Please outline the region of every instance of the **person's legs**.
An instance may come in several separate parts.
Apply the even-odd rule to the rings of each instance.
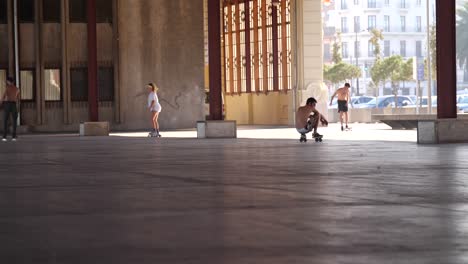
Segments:
[[[346,128],[348,128],[348,112],[345,112],[345,120]]]
[[[343,122],[344,116],[343,118],[344,113],[345,112],[341,111],[339,112],[340,116],[341,130],[343,130]]]
[[[9,103],[4,103],[4,126],[3,139],[6,139],[8,132],[8,121],[10,113],[10,107]]]
[[[156,132],[155,114],[156,116],[157,112],[151,112],[151,124],[153,133],[155,130]]]
[[[12,104],[11,109],[12,107],[11,111],[13,119],[12,123],[13,129],[13,131],[12,135],[13,139],[16,139],[16,133],[17,125],[18,113],[17,109],[16,104]]]
[[[316,115],[312,116],[312,114],[309,118],[309,131],[312,131],[313,129],[313,134],[315,134],[317,133],[317,129],[319,124],[319,120],[320,120],[319,116],[314,116]]]
[[[159,134],[159,124],[158,122],[159,112],[155,112],[153,118],[153,122],[156,133]]]

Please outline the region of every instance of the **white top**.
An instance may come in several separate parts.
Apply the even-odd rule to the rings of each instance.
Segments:
[[[150,92],[148,96],[148,109],[151,105],[153,100],[154,102],[153,106],[150,110],[150,111],[155,112],[160,112],[161,110],[161,105],[160,105],[158,97],[156,93],[154,92]]]

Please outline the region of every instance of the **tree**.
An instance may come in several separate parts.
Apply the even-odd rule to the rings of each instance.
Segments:
[[[397,104],[397,100],[398,90],[400,82],[412,80],[413,72],[413,58],[406,61],[399,55],[395,55],[381,60],[377,60],[374,65],[371,69],[371,75],[372,81],[378,92],[379,85],[381,84],[385,85],[387,81],[391,81],[392,93],[395,97],[395,107]],[[376,91],[376,97],[378,97],[378,93]]]
[[[354,65],[349,64],[347,63],[341,62],[337,64],[335,64],[332,66],[325,65],[324,68],[324,79],[335,85],[346,80],[357,78],[361,77],[361,73],[360,68]]]
[[[373,86],[375,87],[375,96],[378,97],[378,92],[380,84],[385,84],[385,80],[387,79],[387,73],[384,68],[384,64],[383,64],[382,60],[377,60],[374,64],[370,70],[371,77]]]
[[[336,36],[335,41],[333,44],[332,53],[332,60],[334,64],[338,64],[342,62],[341,47],[341,37],[340,33],[337,33],[337,38]]]
[[[431,62],[431,79],[433,80],[437,79],[437,56],[436,49],[437,51],[436,42],[436,27],[435,25],[431,25],[430,30],[429,43],[429,47]],[[426,78],[428,78],[428,70],[427,59],[424,60],[425,73],[424,73]]]
[[[457,52],[457,59],[460,66],[466,68],[468,65],[468,2],[463,5],[463,7],[457,10],[457,25],[456,30],[457,38],[456,42],[457,46],[456,50]]]
[[[369,32],[371,33],[371,37],[369,41],[373,46],[374,48],[373,53],[376,61],[381,59],[381,51],[380,40],[381,42],[384,38],[382,32],[382,30],[379,30],[374,28]]]

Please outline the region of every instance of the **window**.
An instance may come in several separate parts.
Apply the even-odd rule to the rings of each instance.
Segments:
[[[1,69],[0,72],[0,96],[2,96],[6,88],[6,81],[7,75],[7,71],[3,69]]]
[[[419,58],[423,57],[422,56],[422,41],[416,41],[416,56]]]
[[[368,18],[368,29],[370,30],[375,28],[376,26],[376,16],[374,15],[369,15]]]
[[[417,16],[416,18],[417,32],[422,32],[422,20],[421,16]]]
[[[385,57],[389,57],[390,55],[390,42],[389,40],[385,40],[384,43],[384,55]]]
[[[96,0],[96,13],[97,23],[109,23],[111,24],[113,20],[112,0]]]
[[[400,42],[400,54],[402,57],[406,57],[406,42],[407,41],[403,40],[401,41]]]
[[[368,0],[368,8],[376,8],[376,0]]]
[[[348,48],[348,44],[347,42],[343,42],[342,45],[342,56],[343,58],[347,58],[349,57]]]
[[[114,101],[114,76],[113,67],[99,67],[98,78],[98,83],[99,101]]]
[[[354,32],[360,32],[361,28],[360,30],[360,18],[359,16],[355,16],[354,19]]]
[[[324,59],[328,61],[329,60],[331,59],[330,44],[324,44]]]
[[[348,32],[347,21],[347,17],[342,17],[341,20],[341,31],[342,33],[346,33]]]
[[[69,15],[70,23],[86,23],[87,21],[87,8],[86,1],[82,0],[69,0]]]
[[[7,0],[0,0],[0,24],[7,24]]]
[[[421,6],[421,2],[423,2],[421,0],[417,0],[416,3],[417,6]]]
[[[60,23],[61,15],[61,0],[43,0],[43,18],[44,22],[49,23]]]
[[[407,8],[406,1],[407,0],[400,0],[400,8]]]
[[[341,0],[341,9],[347,9],[347,0]]]
[[[18,8],[19,22],[22,23],[34,23],[35,17],[35,9],[34,0],[19,0],[18,3]]]
[[[71,82],[71,100],[74,101],[87,101],[88,99],[88,83],[87,68],[75,68],[70,70]]]
[[[401,32],[406,32],[406,18],[405,16],[401,16],[400,18],[401,24]]]
[[[390,32],[390,16],[386,15],[384,17],[384,31],[386,32]]]
[[[62,97],[61,96],[61,85],[60,70],[58,69],[47,69],[44,71],[45,91],[45,100],[48,101],[61,101]]]
[[[361,57],[360,56],[360,41],[355,41],[354,44],[355,45],[354,48],[354,56],[357,58]]]
[[[385,6],[389,6],[389,0],[385,0],[384,3]]]
[[[373,43],[369,42],[368,43],[368,57],[374,57],[374,51],[375,47],[374,47]]]
[[[34,97],[35,79],[34,70],[20,70],[20,82],[21,100],[24,101],[31,101],[35,99]]]
[[[354,0],[354,5],[359,5],[359,0]]]
[[[291,21],[292,15],[289,8],[282,9],[286,12],[277,12],[278,26],[273,28],[273,11],[261,8],[263,1],[223,1],[224,27],[224,60],[223,64],[224,76],[223,80],[226,94],[232,95],[240,93],[277,91],[291,91],[292,75]],[[281,4],[291,5],[292,0],[282,0]],[[325,29],[325,34],[333,35],[335,29],[330,30]],[[271,6],[273,0],[266,0],[266,5]],[[250,16],[250,23],[244,18]],[[277,38],[272,37],[276,31]],[[250,43],[246,43],[248,39],[250,35]],[[248,9],[245,3],[249,2]],[[273,51],[277,48],[278,52]]]

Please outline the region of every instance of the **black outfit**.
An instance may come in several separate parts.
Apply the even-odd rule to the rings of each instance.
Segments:
[[[4,115],[4,129],[3,138],[6,138],[8,133],[8,122],[10,115],[10,113],[13,117],[12,123],[13,127],[13,129],[12,134],[13,138],[16,138],[16,133],[17,123],[18,113],[17,109],[16,102],[9,101],[5,101],[4,103],[3,101]]]
[[[345,100],[338,100],[338,112],[348,112],[348,110],[347,101]]]

